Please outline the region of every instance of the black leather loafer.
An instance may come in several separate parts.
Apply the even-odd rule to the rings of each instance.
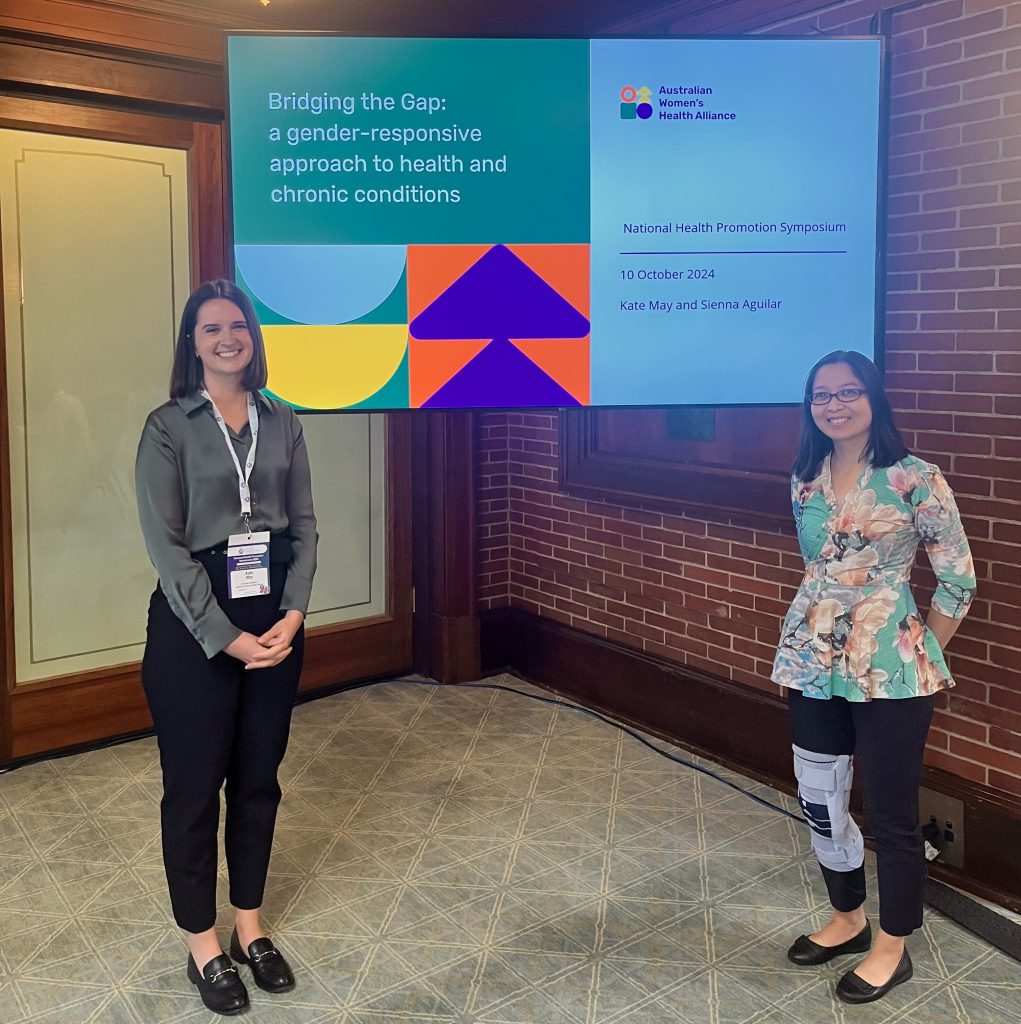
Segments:
[[[823,964],[839,956],[865,952],[870,949],[872,938],[870,922],[866,921],[865,927],[857,935],[837,946],[823,946],[816,943],[807,936],[802,935],[790,947],[787,954],[789,959],[796,964],[806,966]]]
[[[281,993],[291,991],[295,986],[295,979],[287,961],[269,938],[263,937],[255,940],[248,946],[247,955],[242,949],[235,929],[231,937],[230,948],[231,956],[237,961],[249,967],[259,988],[270,993]]]
[[[235,966],[228,955],[221,954],[208,962],[200,973],[192,956],[188,957],[187,972],[189,980],[198,987],[204,1005],[213,1012],[224,1015],[236,1015],[245,1011],[249,1005],[248,994]]]
[[[913,975],[913,966],[906,948],[901,959],[891,978],[882,986],[872,986],[852,971],[843,975],[836,987],[836,993],[839,998],[847,1003],[858,1004],[867,1003],[880,999],[896,986],[910,979]]]

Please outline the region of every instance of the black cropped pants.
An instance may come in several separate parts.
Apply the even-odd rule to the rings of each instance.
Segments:
[[[256,909],[262,904],[280,794],[277,772],[287,746],[291,715],[303,660],[303,629],[295,635],[291,654],[276,667],[247,671],[240,661],[222,652],[210,659],[172,610],[158,585],[150,601],[142,680],[158,738],[164,787],[161,815],[164,860],[174,917],[179,927],[195,934],[212,928],[216,918],[217,842],[221,787],[225,784],[225,846],[231,904],[240,909]],[[286,562],[271,563],[271,595],[232,600],[226,597],[226,557],[222,554],[202,557],[218,601],[234,625],[259,637],[281,618],[279,604],[286,576]]]
[[[876,849],[881,929],[892,936],[907,936],[922,924],[924,886],[927,873],[923,839],[918,820],[918,798],[924,749],[933,714],[934,698],[929,696],[849,702],[842,698],[813,699],[793,689],[787,692],[793,743],[806,750],[831,755],[854,754],[854,768],[863,780],[868,832],[872,834]],[[855,910],[866,900],[865,867],[841,873],[820,865],[834,909],[844,912]]]

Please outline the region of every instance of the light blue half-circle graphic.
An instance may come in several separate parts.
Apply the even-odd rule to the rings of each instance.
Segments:
[[[264,305],[290,320],[305,324],[330,325],[347,323],[365,316],[386,300],[401,279],[407,257],[406,245],[251,245],[235,245],[235,256],[238,268],[248,285]]]

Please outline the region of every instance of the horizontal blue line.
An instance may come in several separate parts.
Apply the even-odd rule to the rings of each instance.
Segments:
[[[624,251],[618,254],[623,255],[714,255],[737,254],[743,255],[760,254],[846,254],[848,250],[688,250],[684,251]]]

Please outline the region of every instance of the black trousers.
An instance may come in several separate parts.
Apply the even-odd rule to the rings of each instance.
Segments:
[[[841,698],[813,699],[791,688],[788,698],[793,743],[811,752],[834,755],[853,754],[855,768],[863,780],[868,830],[874,839],[876,848],[881,929],[892,936],[907,936],[922,924],[923,895],[927,869],[918,817],[918,797],[924,748],[933,713],[933,696],[898,699],[877,699],[862,703],[849,702]],[[865,901],[866,891],[864,868],[839,873],[820,864],[833,908],[843,912],[855,910]]]
[[[247,671],[240,661],[222,652],[210,660],[168,604],[158,585],[150,601],[142,681],[158,737],[164,788],[161,809],[163,855],[176,924],[190,932],[202,932],[214,926],[216,915],[217,838],[221,787],[226,782],[225,848],[232,904],[239,909],[256,909],[262,904],[280,793],[277,771],[286,749],[292,711],[303,660],[303,629],[295,635],[292,653],[276,667]],[[271,595],[231,600],[226,595],[226,557],[203,557],[216,598],[234,625],[259,637],[280,618],[279,604],[286,576],[286,563],[271,563]]]

